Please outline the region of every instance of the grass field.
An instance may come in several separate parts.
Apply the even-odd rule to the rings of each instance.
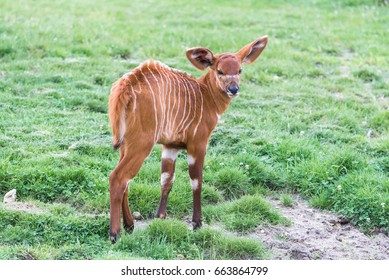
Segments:
[[[11,211],[0,206],[0,259],[149,259],[255,259],[268,258],[270,253],[258,241],[243,237],[262,223],[288,225],[288,221],[270,207],[264,198],[270,193],[285,193],[282,199],[286,205],[293,205],[288,193],[299,192],[316,207],[330,210],[348,217],[367,234],[377,229],[389,230],[389,99],[389,8],[384,1],[364,0],[327,1],[323,0],[269,1],[164,1],[86,0],[78,1],[18,0],[10,1],[0,0],[0,195],[16,187],[18,200],[39,207],[40,212]],[[242,46],[265,34],[269,36],[268,46],[256,62],[243,68],[240,97],[234,100],[211,137],[204,169],[203,203],[204,219],[208,224],[217,225],[192,232],[185,221],[191,214],[192,201],[185,153],[180,154],[177,162],[176,179],[168,203],[169,218],[164,221],[154,219],[145,228],[136,230],[132,235],[123,234],[118,243],[112,246],[108,240],[109,220],[108,175],[118,162],[118,153],[112,152],[110,131],[107,115],[107,103],[110,86],[116,79],[148,58],[156,59],[197,76],[202,75],[186,60],[185,49],[195,46],[207,47],[216,53],[239,50]],[[154,216],[159,200],[161,147],[157,145],[132,184],[129,198],[132,211],[138,211],[146,220]]]

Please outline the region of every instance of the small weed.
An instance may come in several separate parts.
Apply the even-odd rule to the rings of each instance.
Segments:
[[[332,203],[330,199],[329,198],[327,193],[323,192],[312,197],[310,201],[311,206],[321,209],[330,209],[332,205]]]
[[[225,236],[221,232],[210,229],[202,229],[194,232],[194,241],[198,246],[204,250],[204,257],[214,259],[263,259],[266,254],[265,250],[262,247],[258,242],[249,239]]]
[[[282,194],[280,197],[281,204],[285,207],[293,207],[295,204],[295,202],[293,198],[288,194]]]
[[[215,177],[213,182],[211,182],[217,189],[221,191],[226,199],[231,199],[236,198],[248,193],[249,187],[249,181],[248,177],[244,173],[244,172],[237,168],[231,168],[227,167],[220,170]]]
[[[136,230],[132,235],[124,235],[115,246],[115,251],[130,252],[134,255],[140,255],[155,259],[176,259],[178,255],[182,255],[187,259],[259,259],[264,258],[266,252],[258,242],[249,239],[237,237],[229,237],[219,231],[205,228],[194,232],[188,229],[186,225],[179,221],[175,220],[155,220],[145,230]]]
[[[374,128],[383,131],[387,130],[389,127],[389,113],[388,111],[384,111],[384,112],[377,113],[372,119],[370,123],[371,123],[372,128]]]
[[[148,226],[148,230],[151,238],[156,239],[167,240],[165,241],[171,243],[178,242],[176,243],[187,241],[189,235],[189,231],[188,227],[181,222],[176,220],[166,220],[156,219]]]
[[[215,248],[217,252],[217,259],[234,259],[238,260],[251,259],[262,259],[265,257],[264,250],[260,244],[253,240],[243,238],[223,237],[215,244]]]
[[[288,222],[285,218],[281,217],[279,213],[271,208],[270,204],[257,195],[252,196],[244,196],[239,199],[232,202],[225,203],[215,206],[209,206],[204,209],[204,216],[207,221],[217,220],[222,222],[226,227],[227,229],[240,232],[251,231],[261,224],[280,224],[278,223],[288,224]]]
[[[2,46],[0,49],[0,58],[4,57],[5,56],[10,55],[14,51],[12,47],[10,46]]]
[[[366,82],[380,81],[381,79],[382,78],[373,72],[369,71],[365,69],[362,70],[360,70],[353,73],[354,76],[362,80],[362,81],[368,83]]]

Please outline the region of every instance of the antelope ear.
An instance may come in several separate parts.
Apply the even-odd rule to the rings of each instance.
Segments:
[[[245,63],[250,64],[256,60],[256,59],[261,53],[266,46],[267,45],[268,37],[266,34],[265,36],[261,37],[249,44],[243,47],[237,54],[241,59],[242,63]]]
[[[208,67],[213,65],[215,61],[215,58],[213,54],[209,49],[200,47],[196,47],[198,48],[193,48],[189,49],[186,51],[186,55],[189,61],[197,68],[201,70],[205,70]]]

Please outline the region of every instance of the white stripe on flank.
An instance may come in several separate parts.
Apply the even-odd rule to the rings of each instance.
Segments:
[[[160,67],[159,69],[159,73],[163,81],[165,81],[163,88],[164,96],[164,103],[166,104],[165,106],[164,115],[165,121],[164,130],[169,136],[169,118],[170,100],[170,96],[168,91],[169,83],[169,79],[167,75],[165,73],[164,68]]]
[[[169,114],[170,110],[171,112],[171,105],[170,101],[171,97],[171,88],[170,79],[168,74],[166,74],[165,70],[162,66],[160,69],[160,71],[163,76],[165,80],[166,84],[164,91],[165,95],[165,101],[166,105],[165,118],[166,119],[165,124],[165,130],[169,138],[171,137],[170,121]]]
[[[150,63],[150,60],[148,64],[148,69],[152,75],[158,87],[160,99],[160,103],[161,113],[163,113],[162,104],[164,102],[161,102],[161,90],[157,79],[153,72],[151,71],[149,67]],[[164,119],[162,119],[162,121],[158,130],[158,134],[155,139],[156,139],[155,142],[159,139],[161,133],[161,129],[163,129],[163,125]]]
[[[172,94],[172,84],[171,73],[167,73],[167,78],[169,81],[169,90],[168,94],[169,96],[168,101],[169,107],[167,116],[168,120],[168,134],[170,138],[171,138],[173,134],[172,129],[172,115],[174,108],[174,107],[171,102]],[[174,102],[175,104],[175,99]]]
[[[158,79],[153,75],[156,80],[157,85],[159,90],[159,96],[161,112],[161,117],[162,119],[160,129],[160,134],[164,132],[165,130],[165,120],[166,122],[165,115],[166,110],[165,93],[165,88],[164,90],[165,85],[164,81],[160,72],[161,71],[157,71],[159,77]],[[160,88],[159,81],[161,82],[161,86]]]
[[[201,99],[201,105],[200,116],[196,126],[194,130],[194,136],[197,132],[197,130],[200,123],[202,119],[203,113],[203,93],[202,93],[200,84],[196,81],[196,83],[198,86],[198,95],[200,95]]]
[[[166,72],[167,77],[169,81],[169,109],[167,117],[168,119],[168,132],[169,138],[173,138],[174,133],[173,132],[173,118],[175,107],[174,107],[176,102],[175,89],[175,83],[171,73],[170,72]]]
[[[184,131],[184,127],[185,125],[191,110],[191,102],[189,94],[189,88],[187,82],[184,77],[179,77],[181,78],[183,82],[181,83],[184,85],[185,89],[184,93],[183,91],[185,98],[185,105],[184,110],[185,108],[185,113],[183,114],[182,125],[180,129],[182,131]],[[186,105],[188,105],[188,110],[186,110]]]
[[[170,71],[174,72],[178,74],[181,74],[187,77],[193,78],[192,76],[184,71],[169,67],[169,66],[159,61],[155,61],[155,63],[156,63],[164,68],[165,68]]]
[[[193,179],[195,180],[190,179],[190,183],[193,191],[194,191],[198,189],[198,182],[199,184],[198,179]]]
[[[189,119],[190,116],[192,111],[192,103],[190,89],[189,90],[190,82],[188,80],[184,79],[184,82],[187,88],[186,96],[188,97],[188,104],[189,106],[187,114],[185,119],[183,125],[182,129],[185,134],[187,129],[187,128],[190,124]],[[186,123],[186,125],[188,126],[184,127]]]
[[[154,107],[155,126],[154,139],[154,143],[156,142],[157,138],[158,121],[157,116],[156,99],[155,94],[150,83],[147,78],[143,73],[141,70],[140,72],[144,78],[144,79],[147,83],[153,95]]]
[[[134,113],[136,110],[136,109],[137,103],[136,105],[137,97],[133,87],[131,85],[131,89],[134,100],[133,111]]]
[[[176,75],[173,75],[177,83],[175,83],[178,87],[177,93],[178,99],[178,104],[176,108],[175,106],[176,113],[174,118],[173,125],[176,125],[175,128],[176,128],[175,132],[178,133],[177,129],[176,121],[181,104],[180,101],[181,94],[180,89],[180,82]]]
[[[135,77],[137,81],[138,87],[139,88],[137,93],[140,94],[142,90],[140,81],[139,80],[137,76],[135,74],[134,77]]]
[[[133,72],[131,71],[129,72],[124,74],[122,77],[123,78],[126,80],[129,80],[129,76],[133,74]]]
[[[170,159],[174,161],[175,161],[177,155],[179,150],[175,149],[163,149],[162,154],[162,159]]]
[[[177,76],[177,77],[179,80],[179,84],[182,84],[183,88],[183,90],[182,92],[184,96],[183,112],[181,118],[180,122],[179,123],[176,127],[176,133],[178,133],[180,132],[180,128],[184,119],[186,115],[186,109],[187,97],[186,93],[187,91],[185,83],[181,82],[183,81],[180,76]],[[181,91],[180,94],[181,96]]]
[[[188,83],[190,86],[193,94],[194,102],[194,110],[192,110],[193,112],[193,116],[189,122],[188,122],[186,127],[185,127],[184,131],[187,131],[189,127],[193,122],[196,117],[197,110],[196,105],[196,99],[197,99],[195,90],[194,89],[191,82],[189,80]],[[190,116],[190,111],[189,114]]]
[[[126,110],[124,109],[122,113],[121,120],[120,119],[119,138],[119,143],[122,143],[126,129],[126,121],[125,123],[126,115]]]
[[[181,95],[183,94],[181,93],[185,92],[184,84],[182,84],[180,77],[176,75],[175,77],[177,78],[177,83],[180,88],[178,95],[180,99],[180,105],[181,103],[181,97],[185,97]],[[183,104],[184,104],[183,108],[181,105],[176,109],[178,109],[177,112],[178,114],[181,108],[182,110],[182,112],[180,113],[184,114],[185,112],[185,99],[183,99]],[[179,131],[178,129],[183,119],[183,118],[181,114],[181,118],[179,122],[177,118],[176,127],[176,133],[180,132]],[[177,117],[179,117],[178,115]]]
[[[196,134],[203,117],[204,111],[204,99],[201,85],[192,77],[184,72],[169,67],[164,64],[157,61],[148,60],[126,75],[128,79],[133,74],[139,86],[131,88],[134,104],[132,111],[136,112],[137,108],[137,95],[143,91],[144,80],[147,83],[153,98],[155,128],[154,135],[154,142],[158,142],[161,137],[174,139],[181,136],[185,138],[189,129],[193,126],[193,133]]]
[[[171,113],[169,118],[170,120],[170,129],[172,135],[174,131],[174,121],[173,117],[174,111],[175,111],[179,110],[176,108],[176,99],[177,101],[176,94],[175,79],[171,79],[172,88],[171,93],[172,95],[173,93],[173,103]],[[172,76],[174,76],[173,74]]]

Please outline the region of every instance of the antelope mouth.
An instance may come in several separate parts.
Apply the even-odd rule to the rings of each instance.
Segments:
[[[239,92],[233,93],[229,91],[225,92],[227,93],[228,97],[232,99],[237,97],[239,94]]]

